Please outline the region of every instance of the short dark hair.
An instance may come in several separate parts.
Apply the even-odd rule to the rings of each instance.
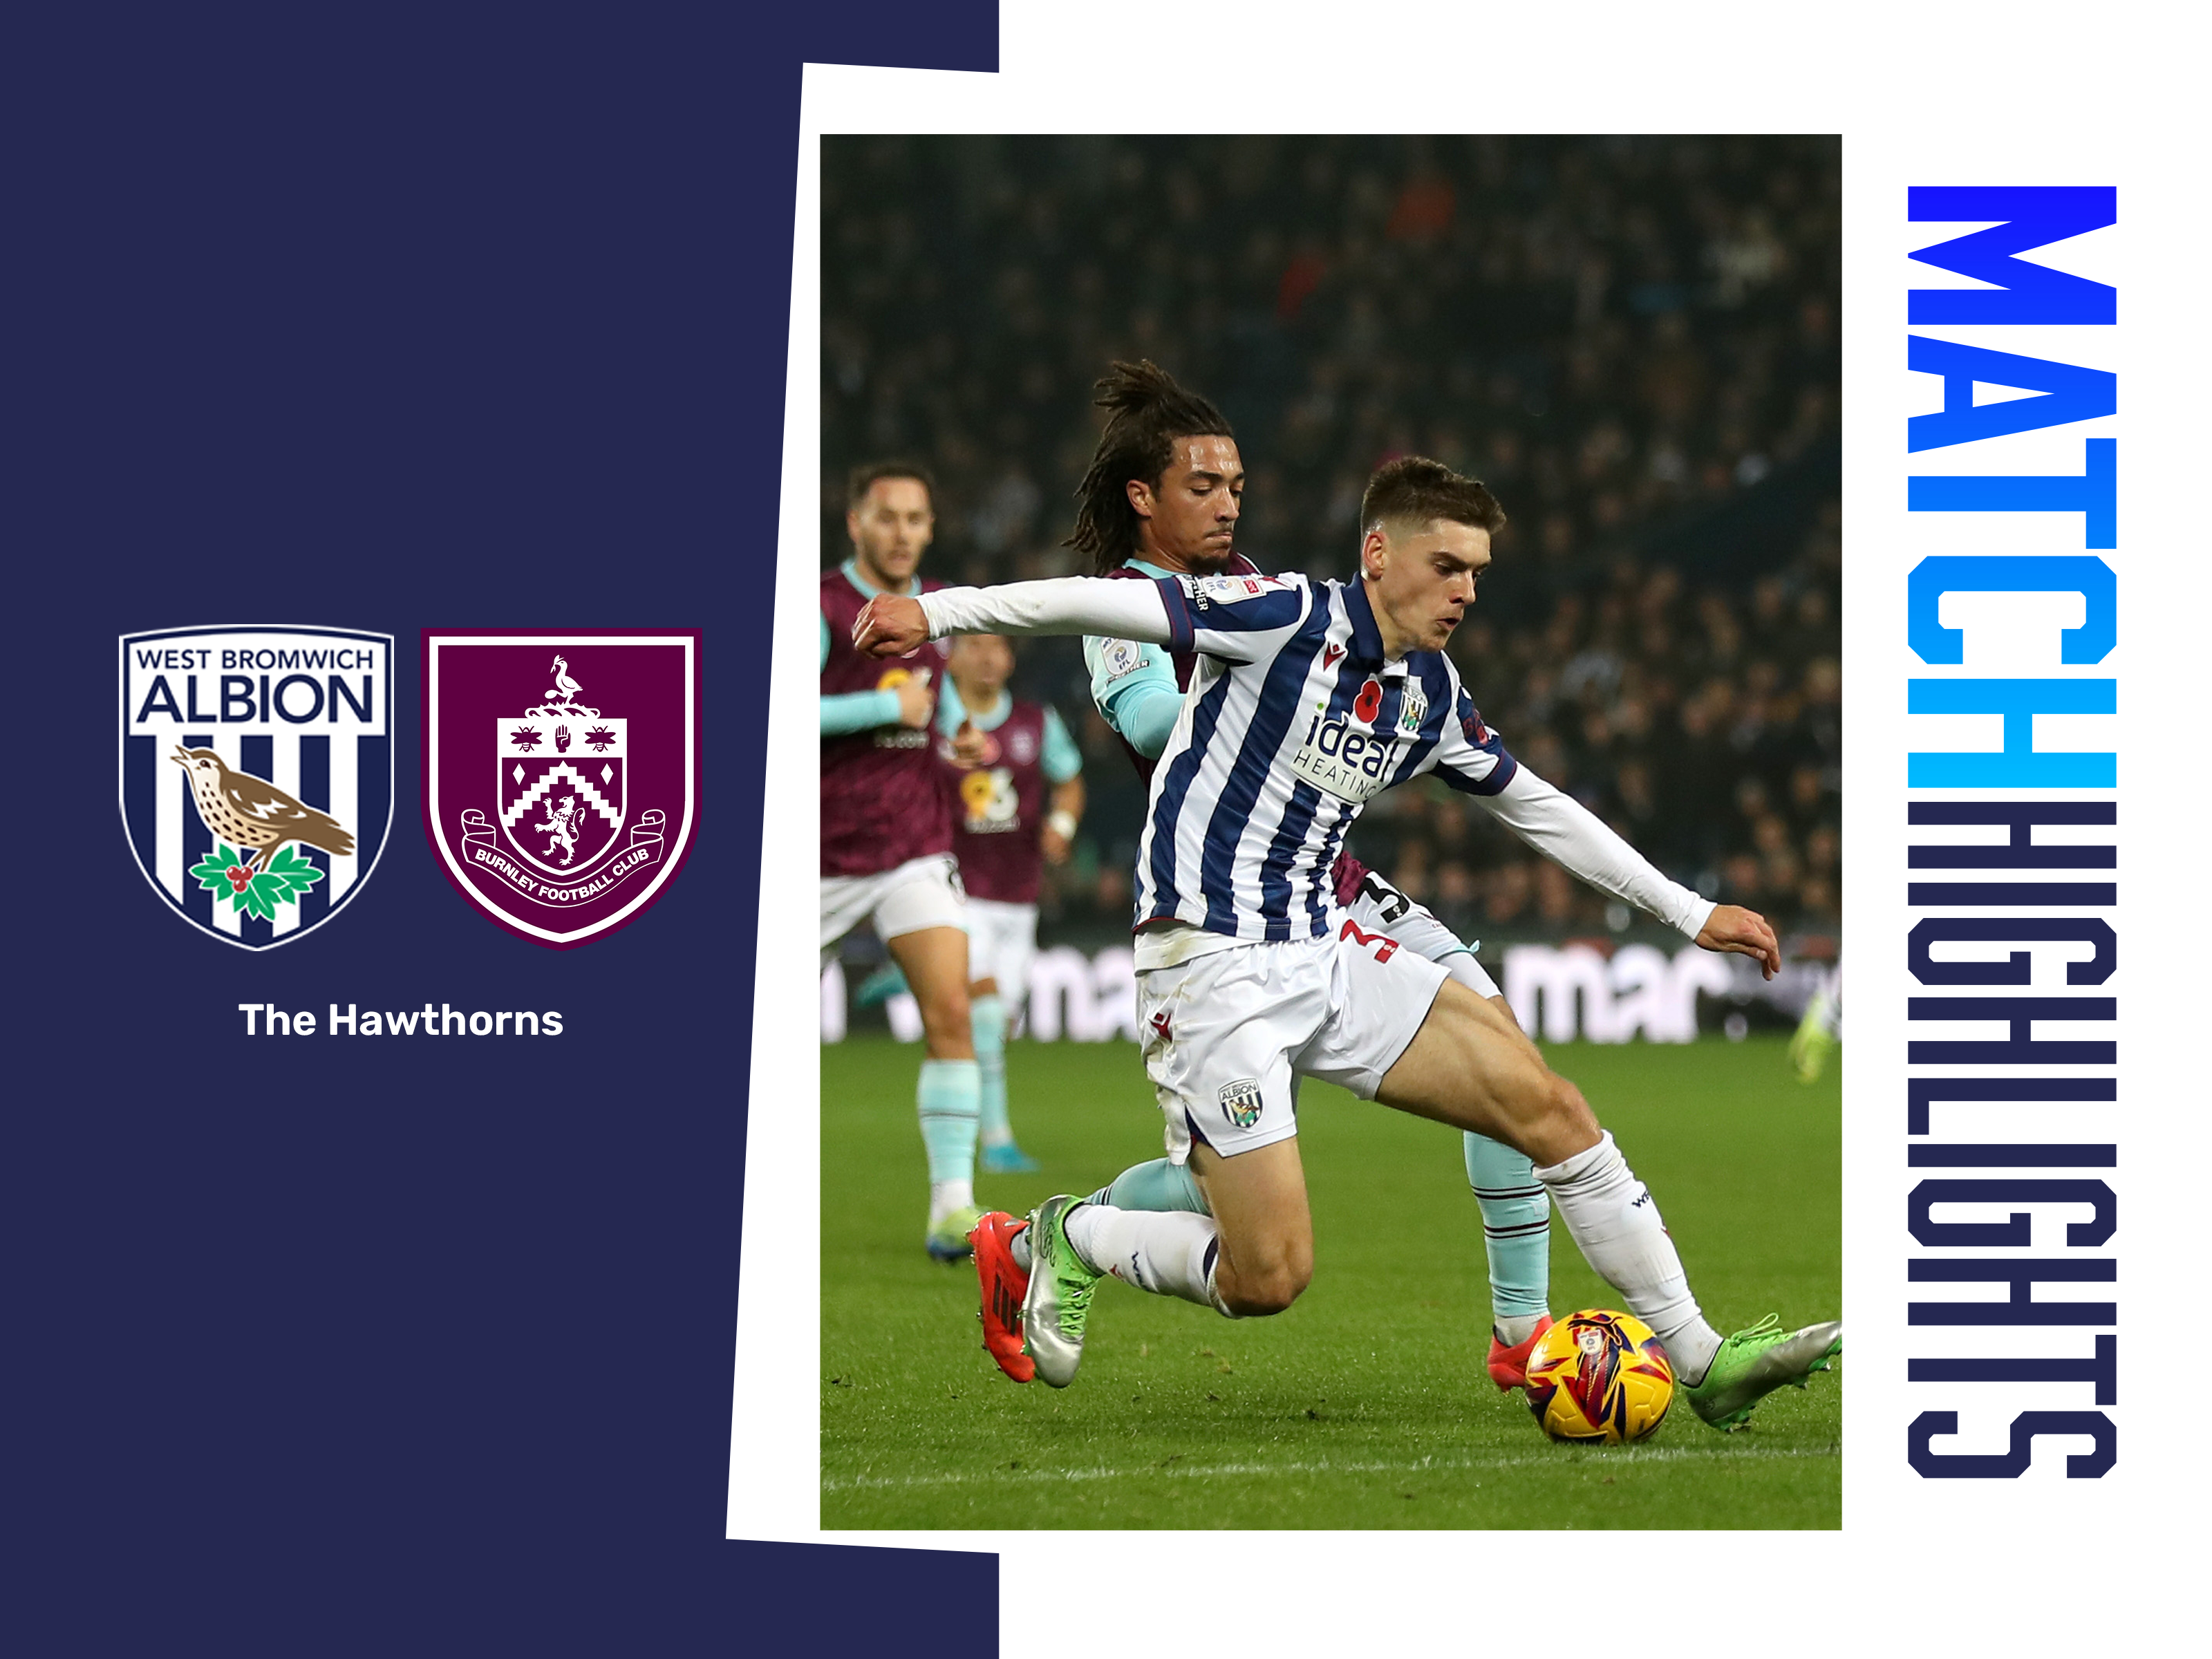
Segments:
[[[1389,521],[1427,524],[1443,520],[1480,528],[1495,535],[1508,521],[1501,505],[1482,483],[1460,474],[1441,462],[1420,456],[1404,456],[1386,463],[1372,474],[1364,494],[1359,515],[1363,537]]]
[[[897,459],[887,459],[863,464],[854,468],[848,477],[848,508],[859,507],[876,482],[884,479],[912,479],[921,483],[933,501],[935,486],[933,475],[926,466],[917,462]]]
[[[1115,361],[1094,386],[1094,405],[1111,411],[1077,494],[1079,509],[1073,533],[1061,544],[1090,556],[1094,574],[1105,576],[1138,552],[1139,517],[1127,498],[1127,481],[1139,478],[1156,487],[1174,457],[1176,439],[1198,436],[1235,437],[1229,422],[1209,400],[1181,386],[1169,374],[1148,359],[1133,363]]]

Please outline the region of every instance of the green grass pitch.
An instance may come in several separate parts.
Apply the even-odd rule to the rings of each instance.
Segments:
[[[1748,1431],[1725,1437],[1703,1425],[1680,1400],[1651,1441],[1626,1449],[1555,1447],[1483,1371],[1489,1311],[1479,1212],[1466,1186],[1456,1133],[1310,1081],[1300,1096],[1301,1138],[1316,1230],[1316,1275],[1297,1305],[1273,1319],[1238,1321],[1109,1281],[1098,1289],[1082,1372],[1066,1391],[1007,1382],[981,1348],[973,1268],[933,1264],[922,1250],[927,1186],[912,1096],[920,1048],[860,1036],[823,1049],[822,1525],[826,1528],[1834,1528],[1840,1524],[1841,1369],[1763,1401]],[[1781,1038],[1551,1048],[1553,1065],[1580,1085],[1660,1201],[1708,1316],[1724,1333],[1776,1311],[1790,1325],[1840,1314],[1839,1088],[1834,1072],[1808,1088],[1790,1073]],[[1014,1127],[1042,1174],[979,1178],[979,1201],[1020,1212],[1055,1191],[1086,1192],[1160,1151],[1159,1121],[1133,1046],[1015,1043],[1009,1057]],[[1554,1220],[1553,1310],[1617,1304]]]

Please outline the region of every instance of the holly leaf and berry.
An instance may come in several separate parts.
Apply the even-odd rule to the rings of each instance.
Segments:
[[[297,903],[299,896],[324,878],[324,873],[299,853],[295,844],[288,842],[264,868],[251,867],[246,854],[219,841],[215,848],[189,871],[204,890],[228,898],[235,910],[273,922],[280,905]]]

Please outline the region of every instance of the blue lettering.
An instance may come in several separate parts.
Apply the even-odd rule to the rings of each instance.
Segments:
[[[2114,714],[2117,707],[2117,680],[2106,678],[1914,679],[1908,682],[1908,712],[1914,714],[1998,714],[2003,717],[2003,748],[1997,751],[1911,752],[1908,757],[1909,787],[2002,787],[2108,788],[2117,786],[2116,751],[2039,752],[2033,745],[2033,718],[2037,714]]]
[[[1908,1197],[1908,1227],[1913,1237],[1924,1245],[2027,1247],[2031,1244],[2030,1215],[2023,1212],[2013,1212],[2003,1223],[1936,1222],[1929,1213],[1936,1204],[2011,1202],[2089,1205],[2094,1219],[2066,1224],[2066,1243],[2069,1247],[2091,1247],[2104,1244],[2115,1231],[2117,1200],[2108,1185],[2101,1180],[1929,1180],[1917,1184]]]
[[[2030,1465],[2033,1439],[2039,1435],[2087,1435],[2094,1443],[2092,1452],[2068,1455],[2066,1470],[2069,1479],[2100,1478],[2116,1462],[2116,1429],[2102,1412],[2021,1412],[2012,1420],[2008,1451],[1997,1455],[1938,1454],[1932,1449],[1932,1438],[1958,1432],[1957,1413],[1930,1411],[1917,1416],[1908,1428],[1908,1462],[1924,1478],[2013,1479],[2025,1472]]]
[[[1930,665],[1963,663],[1963,630],[1943,627],[1939,619],[1941,597],[1947,592],[2057,592],[2081,593],[2086,603],[2083,624],[2061,632],[2061,661],[2070,665],[2100,662],[2116,643],[2116,575],[2102,558],[2085,556],[1930,556],[1914,568],[1908,580],[1908,640],[1916,654]]]
[[[1910,417],[1908,450],[1917,452],[2109,416],[2115,412],[2117,377],[2113,373],[1986,349],[1921,336],[1909,336],[1908,367],[1911,371],[1940,375],[1943,380],[1943,408],[1938,412]],[[1978,404],[1975,387],[1981,383],[2031,389],[2043,395]]]
[[[321,714],[323,708],[322,688],[314,679],[306,675],[297,673],[287,676],[275,685],[271,700],[276,714],[288,723],[303,724],[312,721]],[[295,714],[286,706],[285,691],[295,685],[304,685],[312,695],[313,702],[304,713]]]
[[[2118,1097],[2117,997],[2032,994],[2036,975],[2063,958],[2068,987],[2112,988],[2118,951],[2112,910],[2117,884],[2067,879],[2062,872],[2115,869],[2117,846],[2035,840],[2040,825],[2115,825],[2112,800],[1911,799],[1908,823],[1996,826],[2001,837],[1908,846],[1909,904],[1984,912],[1914,916],[1905,944],[1907,968],[1920,987],[1959,988],[1905,996],[1907,1066],[2011,1074],[1907,1078],[1907,1279],[1916,1285],[2001,1285],[2002,1300],[1908,1300],[1907,1324],[1949,1328],[1969,1351],[1978,1331],[2116,1326],[2118,1301],[2037,1300],[2039,1283],[2116,1285],[2113,1260],[2028,1255],[2063,1216],[2068,1248],[2095,1251],[2117,1236],[2118,1144],[2057,1133],[2029,1139],[1930,1139],[1934,1109],[2047,1102],[2066,1124],[2107,1126]],[[2019,678],[1907,678],[1911,714],[1998,716],[2002,746],[1976,752],[1908,753],[1908,791],[2110,791],[2118,787],[2116,752],[2037,750],[2037,715],[2117,714],[2117,679],[2065,677],[2093,665],[2111,674],[2117,641],[2117,562],[2064,549],[2069,524],[1985,525],[2022,550],[1923,556],[1907,573],[1905,638],[1923,664],[1966,670],[1965,629],[1942,625],[1946,593],[2081,593],[2081,623],[2060,628],[2050,608],[1994,624],[2001,638],[1975,643],[2047,653],[2054,630],[2065,675],[2036,664]],[[2113,187],[1914,187],[1907,216],[1969,229],[1911,255],[1967,285],[1909,289],[1910,327],[2116,324],[2117,289],[2020,256],[2117,223]],[[2118,376],[2110,371],[1908,331],[1906,370],[1941,380],[1940,406],[1929,409],[1922,380],[1905,434],[1911,455],[2038,432],[2090,422],[2109,432],[2118,411]],[[1907,474],[1909,513],[2081,514],[2082,550],[2117,548],[2117,438],[2081,434],[2081,470],[1997,474],[1998,466],[2049,467],[2047,459],[1950,461],[1951,475]],[[1922,1478],[2009,1480],[2028,1470],[2037,1435],[2087,1437],[2090,1449],[2067,1459],[2069,1478],[2099,1478],[2113,1466],[2116,1429],[2104,1411],[2008,1411],[1989,1419],[1989,1435],[2009,1419],[2009,1445],[1996,1454],[1936,1451],[1935,1440],[1960,1433],[1957,1412],[1926,1410],[1908,1425],[1906,1459]],[[2091,1383],[2099,1407],[2116,1400],[2117,1336],[2104,1334],[2086,1357],[2005,1354],[2008,1344],[1906,1362],[1910,1385]],[[2037,1037],[2045,1024],[2105,1028],[2100,1038]],[[1981,1025],[1971,1040],[1917,1034]],[[1984,1206],[1956,1220],[1935,1218],[1948,1206]],[[1959,871],[1962,879],[1919,879],[1922,871]],[[2104,1076],[2053,1075],[2091,1066]]]
[[[2084,546],[2106,550],[2117,546],[2116,440],[2085,440],[2085,467],[2081,475],[1979,476],[1974,477],[1914,475],[1908,478],[1908,510],[1917,512],[2080,512],[2085,516]]]
[[[178,708],[171,688],[165,675],[156,675],[139,709],[134,718],[134,724],[144,721],[150,714],[157,711],[164,714],[171,720],[181,722],[184,717]]]
[[[2116,1304],[2079,1301],[2039,1302],[2032,1294],[2036,1283],[2112,1283],[2117,1279],[2117,1263],[2110,1259],[1952,1259],[1911,1261],[1907,1277],[1914,1283],[2006,1283],[2010,1288],[2006,1302],[1979,1300],[1960,1303],[1909,1303],[1908,1323],[1917,1325],[2111,1325],[2116,1322]]]
[[[329,708],[331,718],[334,722],[338,717],[338,704],[341,698],[351,707],[356,717],[365,723],[373,721],[374,678],[366,674],[362,677],[362,699],[356,700],[343,678],[337,673],[329,676]]]
[[[1911,258],[1994,286],[1988,289],[1911,289],[1909,295],[1909,324],[2022,325],[2116,323],[2115,289],[2014,258],[2014,254],[2116,223],[2115,187],[1914,187],[1908,191],[1908,218],[1914,221],[1997,221],[1988,228],[1917,250]]]
[[[2115,1401],[2117,1380],[2116,1336],[2100,1335],[2094,1339],[2094,1354],[2088,1358],[1915,1358],[1908,1360],[1908,1382],[2087,1382],[2094,1386],[2094,1403],[2102,1407]]]
[[[2112,1065],[2117,1058],[2117,1042],[2087,1041],[2035,1041],[2033,1033],[2036,1021],[2111,1023],[2116,1019],[2117,998],[1915,997],[1907,999],[1908,1020],[1948,1022],[2002,1021],[2009,1030],[2008,1038],[1998,1042],[1930,1040],[1908,1042],[1907,1060],[1911,1065]]]
[[[2095,918],[2057,919],[1930,917],[1918,922],[1908,936],[1908,966],[1921,984],[2028,984],[2032,975],[2029,952],[2013,951],[2005,961],[1936,962],[1930,947],[1937,942],[2006,942],[2043,940],[2089,944],[2094,952],[2090,961],[2068,963],[2068,984],[2104,984],[2116,968],[2116,935],[2108,923]]]

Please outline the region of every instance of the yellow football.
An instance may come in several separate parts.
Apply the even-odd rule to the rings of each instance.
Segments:
[[[1556,1441],[1589,1443],[1622,1443],[1644,1439],[1663,1421],[1673,1400],[1674,1379],[1666,1352],[1649,1326],[1632,1315],[1614,1310],[1582,1310],[1556,1322],[1534,1346],[1527,1367],[1527,1392],[1531,1411],[1546,1433]]]

